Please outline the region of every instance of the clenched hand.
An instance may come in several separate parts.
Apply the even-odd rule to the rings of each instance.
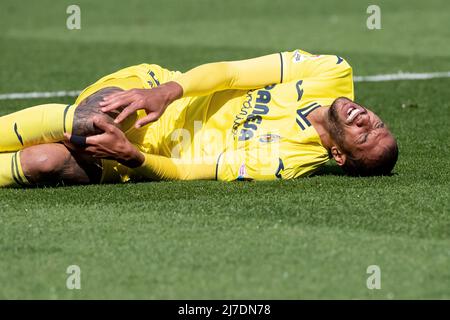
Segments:
[[[150,89],[133,89],[114,93],[105,97],[101,103],[100,101],[101,110],[106,113],[123,107],[124,108],[115,120],[116,123],[120,123],[126,118],[138,110],[142,109],[146,111],[147,115],[135,122],[135,127],[139,128],[149,123],[157,120],[164,112],[168,105],[183,95],[183,88],[177,83],[172,81],[164,84],[158,87]]]

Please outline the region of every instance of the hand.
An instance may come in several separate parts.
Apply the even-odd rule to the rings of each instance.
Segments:
[[[177,83],[172,81],[151,89],[133,89],[114,93],[105,97],[100,103],[102,112],[109,112],[120,108],[125,107],[117,117],[114,123],[121,123],[126,118],[138,110],[143,109],[147,112],[147,116],[136,121],[135,127],[139,128],[149,123],[157,120],[164,112],[168,105],[183,95],[183,88]]]
[[[98,117],[94,117],[93,122],[95,126],[103,131],[104,133],[84,138],[84,137],[75,136],[77,139],[73,139],[72,135],[65,133],[66,140],[65,143],[69,148],[86,153],[97,158],[102,158],[115,160],[131,168],[138,167],[144,162],[145,158],[143,154],[132,145],[121,130],[113,125],[107,122],[102,118]],[[85,140],[82,145],[73,143],[77,140]]]

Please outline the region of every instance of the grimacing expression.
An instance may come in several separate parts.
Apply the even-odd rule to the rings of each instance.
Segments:
[[[342,97],[336,99],[328,110],[329,120],[329,129],[332,139],[345,154],[349,154],[356,158],[364,159],[376,162],[382,155],[385,146],[390,144],[395,143],[395,139],[383,122],[375,113],[354,102],[347,98]]]

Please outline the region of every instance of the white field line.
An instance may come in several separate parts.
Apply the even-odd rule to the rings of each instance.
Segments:
[[[354,76],[354,82],[381,82],[385,81],[408,80],[419,80],[439,78],[450,78],[450,71],[445,72],[423,73],[405,73],[401,72],[393,74],[383,74],[368,76]]]
[[[24,99],[46,98],[59,97],[74,97],[78,96],[81,91],[78,91],[74,90],[72,91],[65,91],[43,92],[36,92],[14,93],[8,93],[0,94],[0,100]]]
[[[419,80],[439,78],[450,78],[450,71],[445,72],[423,73],[405,73],[401,72],[393,74],[384,74],[365,76],[353,76],[354,82],[382,82],[387,81],[410,80]],[[41,98],[64,97],[74,97],[78,96],[81,91],[77,90],[72,90],[68,91],[39,92],[8,93],[0,94],[0,100],[27,99]]]

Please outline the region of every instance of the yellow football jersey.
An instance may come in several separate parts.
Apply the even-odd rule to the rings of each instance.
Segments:
[[[147,132],[145,145],[148,152],[155,152],[164,156],[184,159],[189,162],[217,163],[216,179],[228,181],[239,179],[246,180],[267,180],[280,178],[287,179],[308,175],[329,160],[328,151],[324,148],[316,131],[306,117],[311,112],[321,106],[329,106],[338,97],[343,96],[353,99],[353,89],[352,70],[348,63],[338,56],[330,55],[314,55],[299,50],[281,53],[280,83],[253,90],[224,90],[207,96],[191,98],[168,109],[161,119],[159,127],[163,126],[164,137],[154,137],[151,126]],[[166,142],[157,146],[151,141],[162,141]]]
[[[172,103],[158,121],[138,129],[132,127],[125,132],[128,139],[143,152],[181,159],[188,163],[216,163],[216,179],[228,181],[235,180],[267,180],[280,178],[289,179],[310,174],[329,159],[328,151],[323,146],[317,132],[308,120],[307,115],[320,106],[329,106],[337,98],[343,96],[353,100],[353,90],[352,69],[343,58],[333,55],[313,55],[301,50],[279,53],[280,83],[250,90],[224,90],[206,96],[182,98]],[[77,99],[77,104],[87,96],[106,86],[117,86],[124,89],[139,88],[150,88],[175,79],[182,73],[165,69],[157,65],[143,64],[124,69],[103,78],[85,90]],[[127,176],[132,176],[129,170],[118,164],[113,166],[115,171]],[[144,116],[145,112],[139,111],[138,116]]]
[[[233,108],[233,113],[228,113],[224,109],[217,123],[233,123],[232,132],[235,144],[227,146],[219,158],[217,169],[217,178],[221,180],[250,179],[262,180],[280,178],[289,179],[307,175],[313,172],[329,160],[328,152],[322,144],[318,134],[307,118],[308,114],[320,106],[330,106],[336,98],[343,96],[354,100],[352,73],[351,66],[340,57],[332,55],[313,55],[300,50],[292,52],[287,52],[280,54],[282,69],[280,73],[281,83],[276,85],[271,85],[261,89],[249,91],[241,104]]]
[[[147,89],[152,88],[169,81],[179,76],[181,73],[177,71],[171,71],[154,64],[142,64],[134,66],[128,67],[117,71],[111,74],[105,76],[83,90],[77,98],[74,104],[78,105],[83,100],[92,94],[103,88],[110,86],[116,86],[126,90],[137,88]]]

